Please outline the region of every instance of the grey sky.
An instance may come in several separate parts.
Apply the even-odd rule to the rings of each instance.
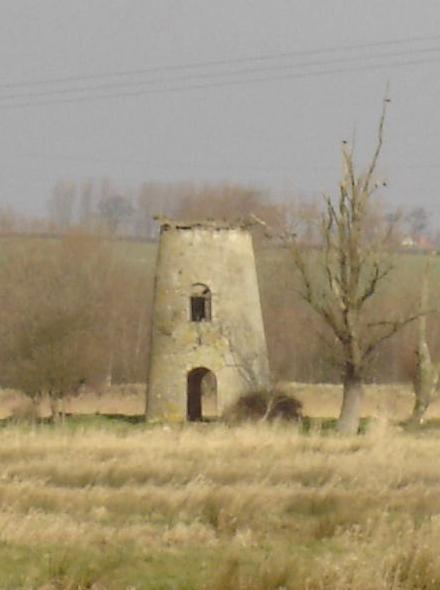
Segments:
[[[406,67],[395,67],[322,76],[150,94],[96,101],[11,109],[0,108],[1,148],[0,203],[12,203],[22,210],[41,212],[56,180],[110,177],[122,185],[133,186],[144,180],[169,181],[241,181],[281,191],[310,194],[334,189],[340,169],[339,153],[340,139],[355,135],[361,157],[371,148],[386,82],[390,81],[392,101],[386,133],[387,140],[381,171],[389,180],[388,201],[410,207],[422,203],[440,220],[439,186],[440,180],[440,35],[438,41],[374,49],[380,53],[432,47],[438,51],[424,57],[439,60]],[[436,0],[215,0],[0,0],[0,85],[68,76],[80,76],[210,60],[232,59],[270,53],[302,51],[440,34],[440,3]],[[26,93],[29,89],[0,89],[0,94]],[[411,54],[404,58],[382,58],[382,63],[411,59]],[[366,63],[373,49],[354,54],[364,56],[362,63]],[[315,59],[332,59],[331,52]]]

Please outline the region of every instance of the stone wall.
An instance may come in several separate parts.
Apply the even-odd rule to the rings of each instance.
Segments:
[[[217,416],[243,393],[270,387],[270,376],[253,247],[250,233],[245,228],[199,224],[195,226],[163,226],[158,253],[148,385],[147,415],[151,419],[183,421],[187,416],[187,375],[194,368],[205,367],[214,373],[217,381]],[[212,321],[191,322],[190,298],[192,286],[197,283],[207,284],[211,292]]]

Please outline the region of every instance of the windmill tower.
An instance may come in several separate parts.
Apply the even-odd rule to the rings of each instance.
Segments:
[[[211,222],[181,223],[165,219],[161,221],[160,241],[157,263],[147,397],[147,418],[170,421],[194,421],[218,417],[243,394],[269,389],[270,376],[252,238],[245,225]]]

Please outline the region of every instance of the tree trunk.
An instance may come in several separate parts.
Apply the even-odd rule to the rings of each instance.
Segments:
[[[54,424],[58,424],[60,419],[59,406],[57,397],[52,393],[50,391],[48,395],[49,396],[49,400],[51,412],[51,420]]]
[[[49,393],[49,399],[51,411],[51,419],[54,424],[65,424],[65,404],[63,396],[51,393]]]
[[[37,424],[39,418],[39,414],[41,399],[41,394],[37,394],[32,397],[32,412],[31,421],[33,424]]]
[[[105,379],[105,386],[108,388],[112,386],[113,363],[114,357],[113,350],[112,348],[110,355],[110,357],[108,362],[107,373]]]
[[[410,423],[415,425],[422,425],[423,421],[425,415],[431,402],[431,395],[425,392],[421,392],[417,395],[416,393],[416,398],[412,414],[410,419]]]
[[[59,413],[61,418],[61,422],[64,426],[66,418],[65,400],[64,396],[61,396],[59,399]]]
[[[415,402],[412,414],[410,419],[410,423],[420,425],[437,389],[439,381],[439,372],[437,367],[432,361],[427,339],[427,315],[429,296],[429,289],[432,269],[433,259],[429,258],[425,267],[421,289],[420,306],[420,315],[418,329],[418,342],[416,352],[416,364],[413,382],[415,397]]]
[[[432,363],[426,342],[420,345],[417,354],[417,358],[416,371],[414,379],[415,402],[410,420],[410,423],[420,425],[432,401],[437,389],[439,380],[439,374],[436,366]]]
[[[360,419],[361,407],[363,396],[363,388],[362,379],[351,371],[347,371],[343,384],[343,401],[338,423],[338,432],[346,434],[355,434],[358,432]]]

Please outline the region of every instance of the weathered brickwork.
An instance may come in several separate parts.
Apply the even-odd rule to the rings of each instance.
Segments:
[[[208,223],[184,224],[163,221],[158,252],[147,399],[147,416],[151,419],[174,421],[220,416],[226,408],[244,393],[270,387],[270,376],[252,238],[246,227]],[[189,409],[193,395],[200,397],[195,406]]]

